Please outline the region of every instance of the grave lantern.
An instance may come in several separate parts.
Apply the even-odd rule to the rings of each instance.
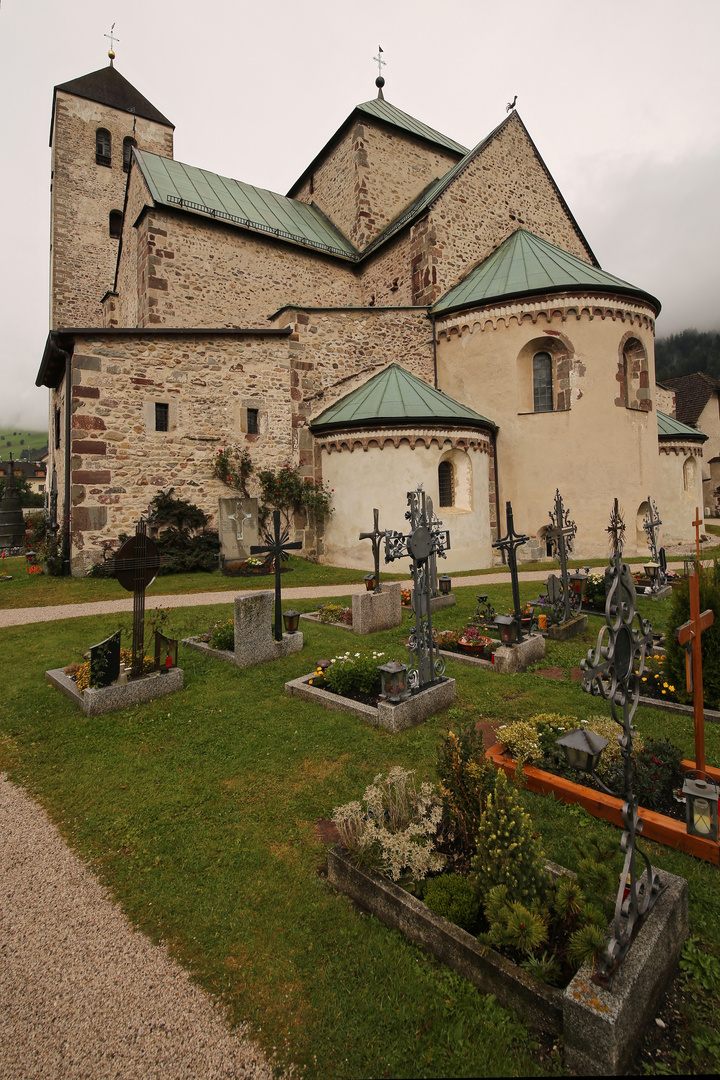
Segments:
[[[377,667],[381,674],[382,687],[380,696],[393,704],[398,703],[409,696],[408,683],[408,674],[409,666],[394,660],[387,664]]]
[[[169,638],[159,632],[155,632],[155,639],[154,662],[156,670],[166,670],[178,666],[178,639]]]
[[[691,773],[686,773],[682,791],[686,801],[686,825],[688,834],[716,841],[718,840],[718,788],[716,784],[704,777],[699,777]]]
[[[591,731],[581,728],[567,734],[556,740],[556,745],[563,749],[568,765],[576,770],[592,774],[596,768],[602,752],[608,744],[608,740]]]
[[[289,608],[287,611],[283,613],[283,620],[286,633],[296,633],[298,629],[300,613]]]
[[[517,641],[518,635],[518,622],[516,618],[510,615],[496,615],[494,621],[500,633],[503,644],[511,645]]]
[[[588,577],[587,572],[577,572],[569,575],[569,580],[573,593],[577,596],[584,598],[586,592]]]
[[[644,565],[644,572],[653,586],[656,582],[661,568],[659,563],[652,561]]]
[[[376,577],[374,573],[370,572],[364,576],[365,587],[368,592],[374,591],[376,587]]]
[[[437,579],[441,595],[449,595],[451,591],[451,578],[447,574],[443,574]]]

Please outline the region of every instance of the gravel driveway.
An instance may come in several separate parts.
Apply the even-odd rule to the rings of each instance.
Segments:
[[[70,852],[43,810],[0,772],[0,1079],[7,1080],[202,1080],[245,1078],[271,1080],[272,1072],[260,1048],[246,1039],[243,1028],[230,1032],[212,999],[192,983],[188,975],[165,951],[132,928],[124,914],[79,859]]]

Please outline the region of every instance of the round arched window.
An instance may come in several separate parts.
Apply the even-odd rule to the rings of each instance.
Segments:
[[[533,406],[535,412],[553,411],[552,359],[548,352],[537,352],[533,358]]]
[[[449,507],[454,505],[454,486],[453,467],[450,461],[445,460],[439,464],[438,469],[439,503],[440,507]]]

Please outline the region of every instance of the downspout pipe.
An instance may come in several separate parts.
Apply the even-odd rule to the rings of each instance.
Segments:
[[[430,317],[432,322],[433,344],[433,354],[434,376],[434,388],[438,390],[438,376],[437,351],[436,320],[434,314],[430,313]]]
[[[500,505],[498,464],[497,441],[498,431],[496,427],[492,433],[494,474],[495,478],[495,502],[497,530],[496,540],[500,539],[500,533],[501,529],[500,520]],[[501,551],[503,565],[506,563],[506,555],[504,550]]]
[[[63,523],[62,549],[63,575],[69,576],[71,571],[70,530],[71,496],[70,470],[71,464],[71,423],[72,401],[72,358],[70,353],[56,346],[58,353],[65,361],[65,425],[64,470]]]

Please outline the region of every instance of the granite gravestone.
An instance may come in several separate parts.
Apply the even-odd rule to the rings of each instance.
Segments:
[[[108,686],[115,682],[118,678],[120,670],[121,632],[119,629],[115,634],[90,648],[90,687],[99,688]]]
[[[221,546],[221,562],[227,564],[245,560],[249,557],[251,545],[258,545],[259,536],[258,519],[258,499],[238,497],[219,499],[219,535]]]

